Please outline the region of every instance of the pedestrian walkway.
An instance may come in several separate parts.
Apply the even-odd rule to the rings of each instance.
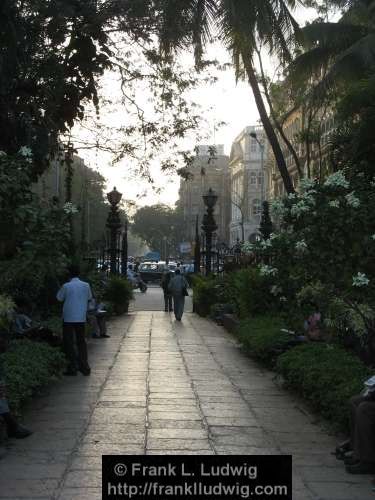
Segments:
[[[27,424],[35,430],[35,434],[25,441],[13,441],[6,457],[0,461],[0,499],[15,499],[92,500],[101,499],[101,454],[242,454],[294,454],[294,500],[373,500],[369,476],[349,476],[330,454],[336,440],[314,423],[314,418],[290,395],[275,384],[273,374],[259,367],[242,352],[233,337],[214,324],[191,313],[184,315],[182,323],[176,323],[168,313],[145,311],[114,320],[109,327],[110,339],[93,340],[90,345],[91,377],[72,377],[55,384],[48,395],[38,398],[26,415]]]
[[[148,285],[148,289],[146,293],[143,293],[138,290],[134,290],[135,299],[130,306],[130,312],[139,311],[160,311],[164,310],[164,302],[163,293],[161,287],[157,284],[153,283]],[[192,312],[192,300],[191,296],[185,298],[185,312]],[[192,294],[191,289],[188,293]]]

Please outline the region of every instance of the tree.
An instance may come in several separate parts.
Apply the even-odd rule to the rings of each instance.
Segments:
[[[260,225],[259,230],[262,235],[263,239],[267,240],[268,238],[269,240],[271,233],[272,235],[273,226],[269,210],[269,203],[265,200],[262,205],[262,212]]]
[[[174,0],[168,0],[161,3],[161,24],[159,32],[162,47],[165,53],[170,54],[173,49],[179,49],[194,45],[197,68],[201,66],[204,45],[210,39],[212,28],[216,27],[221,38],[232,53],[237,77],[246,76],[251,87],[266,135],[271,145],[287,193],[293,193],[294,189],[278,139],[267,112],[260,89],[254,60],[254,56],[260,41],[269,47],[271,52],[279,55],[282,61],[291,61],[290,47],[294,39],[299,33],[299,28],[289,9],[295,6],[295,0],[264,0],[260,1],[252,0],[209,0],[178,2]],[[170,24],[177,19],[177,23]]]
[[[151,249],[163,251],[163,240],[174,247],[182,241],[183,229],[183,217],[181,211],[162,204],[147,206],[141,208],[135,213],[131,227],[131,231],[145,241]]]
[[[57,135],[72,126],[75,120],[83,117],[85,101],[90,100],[97,106],[97,79],[110,64],[110,52],[108,38],[104,29],[113,18],[115,12],[109,10],[103,3],[79,0],[75,1],[52,0],[48,2],[40,0],[26,0],[19,2],[4,0],[0,6],[0,127],[2,131],[0,142],[0,149],[9,154],[14,154],[23,146],[28,146],[33,152],[33,176],[40,174],[46,166],[46,157],[57,145]]]
[[[375,71],[375,53],[374,49],[375,37],[375,28],[374,5],[373,0],[355,0],[351,2],[330,1],[332,5],[349,6],[339,22],[324,22],[318,21],[308,25],[303,30],[303,53],[296,57],[289,67],[289,71],[296,88],[311,79],[315,82],[313,97],[317,99],[321,99],[331,94],[334,100],[347,90],[347,86],[367,77]]]

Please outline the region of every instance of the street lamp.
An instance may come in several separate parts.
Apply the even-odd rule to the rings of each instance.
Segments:
[[[217,201],[218,197],[214,191],[210,187],[208,191],[203,197],[203,200],[208,212],[203,217],[202,229],[205,233],[206,245],[206,277],[211,273],[211,259],[212,237],[213,233],[217,230],[218,226],[217,226],[213,216],[214,207]]]
[[[106,226],[110,232],[110,272],[116,275],[117,269],[118,237],[121,226],[121,220],[120,220],[118,204],[121,202],[122,194],[116,190],[115,186],[111,192],[107,193],[107,198],[110,204],[110,211],[108,215],[107,220]]]

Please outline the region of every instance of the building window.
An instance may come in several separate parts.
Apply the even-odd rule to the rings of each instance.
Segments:
[[[254,199],[252,202],[252,215],[256,216],[261,214],[261,203],[259,199]]]
[[[252,185],[256,185],[257,177],[256,172],[250,172],[250,184]]]
[[[253,138],[251,141],[251,152],[256,152],[257,148],[257,143]]]
[[[251,243],[255,243],[260,240],[260,238],[259,234],[255,233],[253,233],[248,237],[248,241]]]

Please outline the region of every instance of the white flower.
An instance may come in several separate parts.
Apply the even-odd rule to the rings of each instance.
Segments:
[[[316,194],[316,191],[314,190],[310,190],[309,192],[305,193],[303,193],[300,200],[312,206],[315,206],[316,202],[315,198],[311,195]]]
[[[307,251],[308,247],[304,239],[301,240],[296,242],[296,243],[295,247],[297,252],[301,254],[305,253]]]
[[[353,190],[352,192],[346,195],[345,197],[347,201],[348,205],[354,208],[358,208],[360,205],[360,201],[355,195]]]
[[[19,149],[18,153],[26,158],[32,158],[33,154],[32,155],[32,150],[27,146],[23,146]]]
[[[4,156],[8,156],[7,155],[4,151],[0,151],[0,157]]]
[[[68,214],[72,215],[78,213],[78,209],[77,208],[73,203],[69,202],[68,202],[64,204],[63,209],[66,214]]]
[[[281,301],[279,302],[286,302],[287,300],[287,298],[285,296],[281,296],[279,300]]]
[[[271,241],[272,241],[276,240],[279,236],[279,235],[275,233],[271,233],[269,239]]]
[[[304,178],[302,179],[301,179],[299,184],[301,191],[307,191],[315,187],[315,181],[314,179]]]
[[[371,239],[374,240],[375,240],[375,234],[373,234],[372,236],[371,234]]]
[[[368,285],[370,281],[364,273],[357,272],[359,273],[355,276],[353,276],[352,286],[355,287],[359,287],[366,286]]]
[[[275,296],[279,295],[282,291],[282,288],[280,286],[274,285],[270,288],[270,290],[271,294]]]
[[[278,271],[277,269],[267,265],[261,265],[259,270],[261,276],[274,276],[276,275]]]
[[[284,204],[284,203],[281,199],[277,199],[273,201],[272,201],[270,209],[272,216],[283,218],[287,211],[287,209]]]
[[[262,249],[266,249],[272,247],[272,241],[269,239],[265,239],[260,242],[260,245]]]
[[[339,208],[340,206],[339,200],[333,200],[331,201],[327,204],[331,207],[335,208]]]
[[[341,170],[330,175],[326,180],[324,184],[324,186],[329,187],[340,187],[347,188],[349,187],[349,183],[346,179],[344,174]]]
[[[242,250],[245,254],[249,254],[253,252],[254,248],[254,245],[249,242],[244,242],[242,245]]]
[[[302,215],[302,214],[310,211],[310,207],[302,200],[292,206],[291,211],[291,215],[297,217],[297,218]]]

